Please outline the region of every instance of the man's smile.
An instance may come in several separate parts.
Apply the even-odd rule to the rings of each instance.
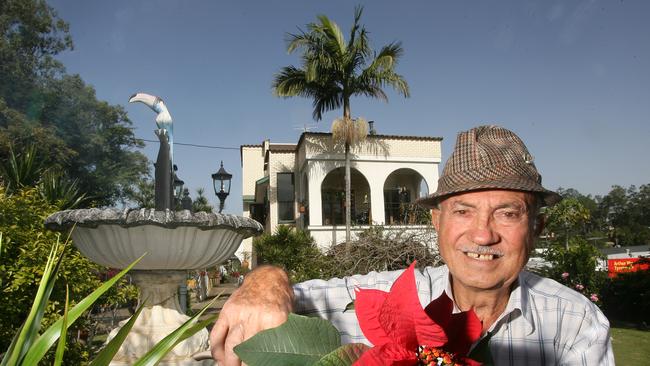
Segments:
[[[468,257],[479,260],[484,261],[490,261],[496,259],[498,259],[500,256],[493,254],[481,254],[473,252],[464,252]]]

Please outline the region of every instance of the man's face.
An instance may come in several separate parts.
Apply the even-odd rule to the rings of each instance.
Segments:
[[[533,202],[532,194],[517,191],[497,190],[486,190],[453,195],[440,202],[440,208],[432,210],[432,222],[438,233],[439,246],[441,255],[448,266],[455,285],[459,285],[472,290],[498,289],[512,284],[527,261],[533,244],[534,230],[532,224],[536,218],[530,217],[529,208]]]

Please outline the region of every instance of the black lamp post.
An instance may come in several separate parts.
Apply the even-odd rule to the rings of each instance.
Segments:
[[[173,166],[173,188],[172,186],[173,192],[173,197],[175,202],[179,202],[182,197],[183,191],[184,181],[178,178],[176,172],[178,169],[175,163]]]
[[[215,173],[211,175],[213,183],[215,194],[220,200],[219,213],[221,213],[224,207],[225,199],[229,195],[231,183],[232,175],[225,170],[223,166],[223,161],[221,161],[221,165],[219,170]]]

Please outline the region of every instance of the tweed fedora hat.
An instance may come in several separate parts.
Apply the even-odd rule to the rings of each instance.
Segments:
[[[544,188],[541,184],[542,179],[533,162],[533,158],[520,138],[510,130],[497,126],[480,126],[459,133],[454,150],[448,160],[439,179],[436,192],[420,199],[416,202],[425,207],[433,207],[445,197],[458,193],[488,189],[500,189],[513,190],[537,193],[543,200],[544,205],[549,206],[553,205],[563,199],[560,195]]]

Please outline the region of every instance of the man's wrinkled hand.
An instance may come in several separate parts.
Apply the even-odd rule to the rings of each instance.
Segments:
[[[293,297],[293,292],[286,273],[277,267],[263,266],[256,269],[247,275],[245,280],[241,287],[233,293],[224,305],[210,335],[210,341],[212,356],[220,366],[241,366],[241,361],[233,351],[234,347],[263,330],[279,326],[286,321],[292,309]]]

